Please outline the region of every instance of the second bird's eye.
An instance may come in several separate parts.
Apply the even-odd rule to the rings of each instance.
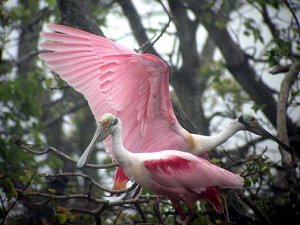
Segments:
[[[115,119],[111,121],[110,125],[112,126],[117,124],[118,120],[116,117]]]

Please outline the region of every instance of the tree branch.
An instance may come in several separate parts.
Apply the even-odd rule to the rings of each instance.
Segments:
[[[144,199],[138,198],[140,199],[135,199],[121,200],[112,202],[108,200],[105,200],[91,197],[90,198],[88,194],[74,194],[58,195],[46,193],[37,192],[37,191],[24,192],[23,190],[16,188],[16,190],[20,195],[25,197],[30,196],[34,196],[47,198],[59,200],[81,199],[85,199],[93,202],[99,204],[107,205],[109,207],[117,206],[121,206],[125,204],[129,204],[146,203],[146,205],[149,201],[148,199]]]
[[[273,68],[270,72],[270,73],[274,75],[276,74],[288,72],[290,68],[291,64],[286,64],[288,65],[278,65]]]
[[[141,22],[141,19],[131,0],[118,0],[118,2],[122,9],[124,14],[127,18],[129,22],[132,31],[135,38],[138,42],[140,46],[144,46],[145,43],[150,43],[149,39],[144,28],[144,27]],[[153,47],[153,45],[150,45],[147,50],[150,53],[159,56],[159,54]]]
[[[50,147],[45,144],[41,144],[35,145],[28,144],[23,142],[19,139],[18,139],[14,141],[15,144],[24,150],[30,153],[37,155],[41,155],[46,154],[52,152],[60,157],[73,163],[73,164],[77,164],[77,160],[74,160],[74,159],[55,148],[54,147]],[[84,167],[96,169],[106,169],[113,168],[117,166],[117,164],[98,165],[94,164],[85,164],[85,166]],[[34,150],[34,149],[38,149],[39,150]]]
[[[300,70],[300,62],[296,61],[297,62],[292,63],[287,74],[284,78],[281,84],[280,91],[278,99],[277,112],[277,131],[279,140],[280,140],[284,143],[289,146],[289,141],[286,122],[287,115],[286,111],[289,94],[291,87],[296,80]],[[285,161],[289,164],[291,161],[289,154],[286,152],[281,152],[284,161]]]
[[[256,104],[262,106],[262,110],[270,122],[276,127],[276,114],[273,112],[276,112],[276,103],[272,91],[263,81],[259,79],[254,68],[249,63],[243,51],[240,46],[235,43],[230,34],[226,26],[217,26],[215,20],[223,21],[223,17],[218,13],[214,12],[211,8],[203,8],[202,9],[203,5],[199,4],[197,0],[184,0],[189,6],[189,8],[200,16],[202,15],[201,21],[211,37],[219,48],[226,62],[227,67],[233,76],[237,81],[245,90]],[[297,134],[298,129],[288,117],[287,120],[288,129],[291,134]],[[208,19],[205,16],[208,12],[211,16],[208,18],[214,18],[214,20]]]
[[[104,187],[97,182],[89,176],[85,174],[81,173],[58,173],[60,174],[49,175],[43,174],[39,174],[42,176],[47,178],[52,177],[70,176],[82,177],[87,180],[96,187],[111,194],[121,194],[129,192],[136,188],[137,186],[135,183],[128,188],[123,190],[114,190],[108,189]],[[90,195],[90,194],[91,193],[87,194]]]
[[[57,0],[57,4],[60,10],[61,16],[61,21],[64,25],[68,25],[72,27],[78,28],[97,35],[104,36],[104,35],[102,31],[97,24],[95,18],[94,18],[86,5],[86,1],[82,0]]]
[[[272,223],[267,216],[264,215],[249,198],[246,197],[243,192],[239,191],[236,191],[237,194],[240,198],[249,208],[253,210],[253,211],[263,223],[264,224],[272,225]]]
[[[284,0],[284,2],[289,9],[293,16],[299,30],[300,30],[300,24],[295,12],[295,11],[291,5],[290,4],[288,0]]]

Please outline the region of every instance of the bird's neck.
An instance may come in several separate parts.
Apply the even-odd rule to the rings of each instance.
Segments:
[[[237,120],[234,120],[230,122],[230,123],[226,128],[219,133],[214,135],[209,136],[199,135],[192,134],[195,144],[194,150],[193,154],[198,155],[214,149],[225,142],[237,132],[244,129],[243,125],[238,122]]]
[[[120,166],[124,166],[129,160],[130,157],[132,153],[127,150],[124,146],[122,140],[122,130],[120,125],[115,128],[111,135],[112,137],[112,152],[115,158],[115,159]]]

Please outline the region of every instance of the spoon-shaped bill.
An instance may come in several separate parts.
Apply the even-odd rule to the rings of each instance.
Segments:
[[[249,114],[244,114],[238,117],[238,121],[244,125],[246,130],[247,130],[258,135],[269,138],[276,142],[284,149],[291,154],[293,154],[293,150],[288,146],[278,139],[271,134],[261,126],[261,125],[255,117]]]
[[[262,136],[264,136],[269,138],[278,143],[280,146],[281,147],[285,150],[291,154],[293,154],[293,150],[288,146],[278,139],[271,134],[263,128],[260,126],[256,128],[257,130],[258,131],[262,133],[261,137]]]
[[[82,168],[86,163],[92,151],[97,143],[104,140],[109,134],[110,133],[106,132],[106,128],[105,130],[100,123],[97,126],[97,128],[91,142],[90,143],[86,149],[77,162],[77,166],[78,168]]]

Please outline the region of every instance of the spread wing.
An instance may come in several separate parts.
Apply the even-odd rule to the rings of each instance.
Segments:
[[[134,152],[148,152],[166,149],[186,149],[186,145],[180,131],[182,129],[175,117],[169,95],[169,75],[168,66],[156,56],[149,54],[139,54],[105,38],[88,33],[77,29],[55,24],[49,24],[48,27],[54,32],[44,32],[40,35],[48,40],[40,45],[44,49],[49,50],[52,52],[40,54],[40,56],[48,65],[55,72],[72,87],[83,95],[87,100],[96,121],[105,113],[110,112],[120,117],[123,122],[123,141],[126,148]],[[106,146],[110,149],[110,142],[105,142]]]

